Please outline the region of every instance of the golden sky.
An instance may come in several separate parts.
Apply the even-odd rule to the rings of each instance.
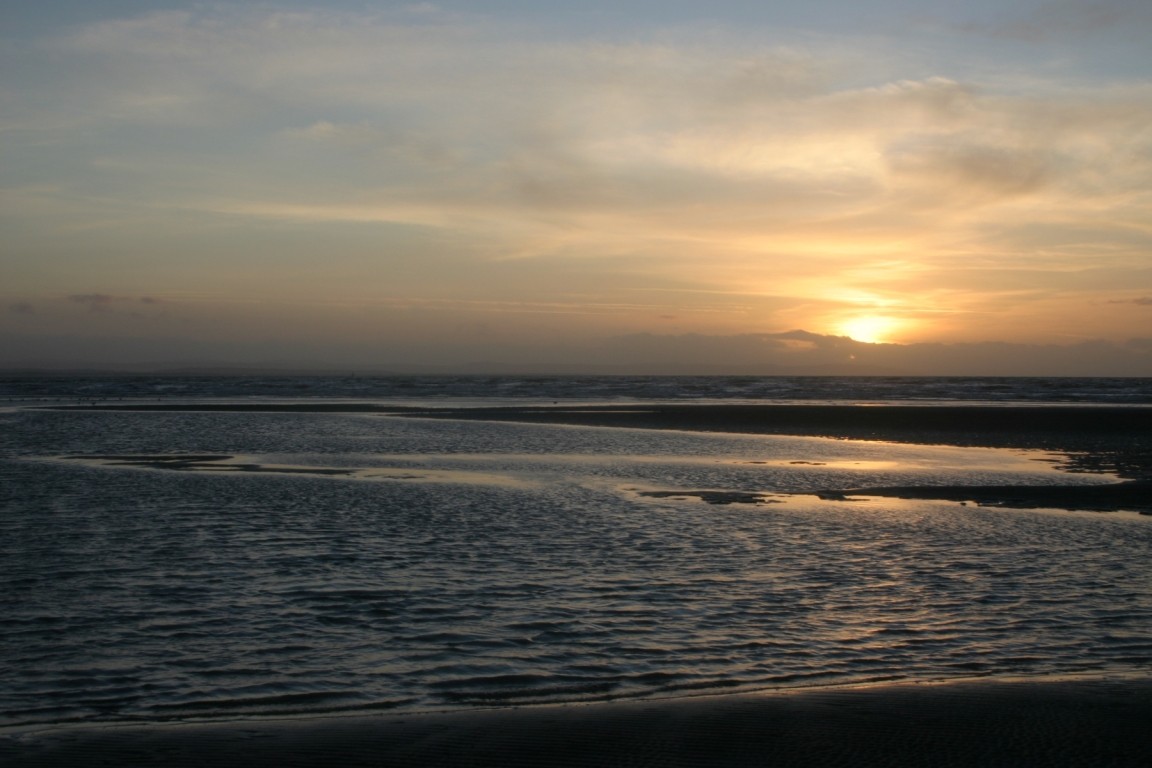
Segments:
[[[1064,373],[1152,373],[1152,6],[1144,2],[910,3],[591,3],[576,9],[549,3],[79,3],[62,0],[6,11],[0,50],[0,216],[6,241],[0,254],[0,366],[256,364],[461,369],[487,362],[525,368],[567,365],[616,370],[640,359],[743,370],[847,362],[885,342],[885,370],[937,373],[939,345],[984,358],[959,372],[1013,373],[1022,353],[1078,361]],[[816,348],[838,348],[837,358],[795,357]]]

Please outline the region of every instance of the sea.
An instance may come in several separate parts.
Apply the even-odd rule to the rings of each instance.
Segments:
[[[1004,509],[943,501],[822,498],[821,489],[924,484],[1087,484],[1116,482],[1110,474],[1066,473],[1057,458],[1044,452],[801,437],[431,419],[372,412],[180,410],[181,403],[366,403],[436,407],[503,404],[788,403],[1152,405],[1152,379],[1076,379],[791,377],[239,376],[25,376],[0,379],[0,726],[20,729],[71,723],[168,722],[385,712],[394,713],[696,696],[903,681],[1148,675],[1152,649],[1152,518],[1133,514]],[[170,410],[124,411],[106,406],[158,403]]]

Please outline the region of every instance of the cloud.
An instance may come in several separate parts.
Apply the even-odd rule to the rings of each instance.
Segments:
[[[978,80],[961,60],[853,37],[709,27],[566,38],[518,23],[421,7],[359,12],[212,4],[95,23],[31,47],[29,66],[0,75],[11,98],[3,125],[16,177],[32,179],[26,187],[0,191],[30,244],[28,261],[66,252],[79,275],[97,265],[114,273],[79,285],[112,285],[141,296],[170,295],[171,283],[225,300],[334,302],[376,287],[454,306],[608,306],[626,331],[646,327],[633,316],[675,315],[699,334],[797,327],[834,329],[844,313],[885,310],[953,331],[962,325],[1030,338],[1081,331],[1068,306],[1099,306],[1123,289],[1145,292],[1147,255],[1152,244],[1152,85],[1137,79],[1061,81],[1033,62],[995,60],[1010,65]],[[723,327],[677,305],[689,291],[711,292],[730,315]],[[75,293],[77,304],[111,316],[148,300]],[[644,308],[643,293],[653,287],[681,291],[676,301]],[[790,349],[833,345],[819,338],[776,339]],[[573,300],[573,281],[599,296]]]
[[[69,301],[86,306],[90,312],[103,312],[108,311],[115,302],[124,300],[124,299],[109,295],[100,293],[89,293],[87,294],[74,294],[67,297]]]
[[[890,167],[905,183],[915,186],[925,185],[935,189],[951,189],[947,198],[953,205],[960,195],[974,197],[980,202],[1026,194],[1040,189],[1052,176],[1057,167],[1054,159],[1031,147],[1017,148],[969,142],[952,136],[925,139],[917,137],[906,143],[889,147],[887,153]]]
[[[106,314],[123,314],[135,317],[142,317],[139,312],[131,311],[115,313],[113,308],[117,305],[139,304],[149,306],[155,306],[161,304],[163,300],[149,296],[134,297],[126,296],[117,296],[100,293],[71,294],[66,298],[70,302],[84,306],[91,312]]]
[[[968,343],[871,344],[842,337],[797,330],[783,333],[724,336],[637,334],[610,338],[601,349],[600,364],[637,372],[684,373],[700,372],[752,374],[976,375],[1061,376],[1094,375],[1152,376],[1152,350],[1147,339],[1132,339],[1120,344],[1097,340],[1060,345],[1013,344],[1000,342]]]
[[[70,98],[89,100],[85,118],[117,126],[177,122],[170,150],[195,156],[206,172],[203,185],[191,169],[183,171],[203,192],[181,202],[212,208],[204,193],[221,191],[220,170],[236,163],[252,171],[247,182],[224,185],[226,198],[243,189],[245,211],[299,210],[304,217],[362,218],[355,210],[405,203],[419,225],[433,218],[458,227],[463,216],[503,217],[552,232],[587,230],[586,216],[597,216],[645,236],[682,237],[751,233],[786,244],[830,226],[867,240],[881,222],[900,222],[932,240],[932,227],[904,216],[909,200],[936,201],[935,209],[966,201],[984,204],[1079,182],[1137,147],[1132,129],[1152,119],[1148,103],[1125,93],[1097,94],[1091,111],[1080,111],[1080,95],[1054,93],[1038,101],[939,76],[846,88],[853,55],[841,49],[752,44],[743,39],[538,42],[518,36],[516,27],[451,16],[205,8],[195,13],[170,11],[93,25],[56,43],[63,53],[100,62],[98,79],[79,74],[60,84]],[[228,130],[232,139],[202,146],[218,130]],[[243,126],[273,128],[236,140]],[[384,220],[407,220],[403,211]],[[1117,121],[1119,104],[1130,113]]]
[[[994,23],[984,22],[953,23],[954,27],[963,31],[994,37],[1000,37],[1024,41],[1044,41],[1072,37],[1079,37],[1097,32],[1129,28],[1147,28],[1152,25],[1152,10],[1144,0],[1050,0],[1019,14],[1011,12]]]
[[[14,314],[25,315],[32,315],[36,314],[35,306],[27,302],[16,302],[9,305],[9,311]]]
[[[762,334],[623,334],[593,342],[513,343],[499,338],[491,328],[476,328],[465,337],[440,338],[429,343],[371,342],[267,335],[230,337],[223,341],[170,333],[144,335],[75,333],[35,336],[8,334],[0,338],[0,365],[10,367],[95,365],[112,369],[230,365],[288,367],[298,370],[338,367],[386,368],[396,371],[514,371],[518,373],[581,372],[586,373],[760,375],[839,375],[1152,376],[1152,338],[1134,338],[1121,343],[1093,340],[1059,345],[995,343],[868,344],[841,337],[800,331]]]

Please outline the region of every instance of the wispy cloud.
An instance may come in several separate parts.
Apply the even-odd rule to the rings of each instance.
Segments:
[[[101,293],[70,294],[66,301],[86,307],[89,312],[107,313],[112,312],[117,305],[125,307],[128,312],[135,313],[131,305],[142,305],[150,307],[163,303],[160,299],[149,296],[134,297],[128,296],[117,296]]]
[[[1018,13],[1010,6],[1005,6],[1003,14],[995,21],[971,21],[951,24],[954,28],[991,37],[1000,37],[1024,41],[1040,41],[1078,36],[1102,31],[1129,28],[1152,28],[1152,7],[1142,0],[1049,0]]]
[[[1059,335],[1077,330],[1119,337],[1121,319],[1070,316],[1068,306],[1102,306],[1118,295],[1152,289],[1147,258],[1152,241],[1152,88],[1144,78],[1064,79],[1024,64],[981,79],[956,61],[844,34],[782,36],[769,29],[681,28],[612,36],[551,36],[517,22],[448,12],[421,3],[374,12],[213,4],[94,23],[31,46],[35,78],[1,75],[12,98],[0,121],[20,186],[3,191],[6,215],[42,254],[68,253],[77,284],[58,289],[69,270],[25,270],[61,294],[103,285],[136,297],[77,292],[69,300],[95,314],[142,308],[174,287],[237,302],[261,290],[337,304],[375,279],[444,312],[637,314],[658,322],[713,314],[690,302],[651,305],[643,294],[654,289],[713,296],[728,311],[728,328],[831,327],[844,312],[882,311],[937,333]],[[1113,3],[1080,17],[1072,5],[1045,8],[1028,18],[1040,35],[1082,19],[1098,28],[1142,17],[1133,4]],[[600,296],[573,300],[574,286],[605,285]],[[98,269],[112,270],[106,282],[90,279]]]
[[[303,109],[316,120],[277,129],[286,143],[276,146],[292,183],[286,191],[306,196],[318,165],[347,190],[392,189],[417,193],[445,207],[483,199],[521,210],[566,211],[628,203],[642,213],[697,205],[716,192],[723,198],[705,210],[739,202],[796,200],[817,215],[837,214],[838,197],[881,207],[903,189],[955,199],[976,190],[999,198],[1100,177],[1101,162],[1111,169],[1143,140],[1132,131],[1150,117],[1145,90],[1094,94],[1090,101],[1075,91],[1023,97],[940,78],[844,89],[831,74],[844,64],[816,51],[691,45],[530,44],[507,39],[496,30],[449,25],[406,26],[321,14],[245,14],[222,21],[169,13],[95,27],[71,42],[126,74],[123,79],[89,84],[100,104],[142,103],[138,113],[111,112],[106,119],[147,120],[152,111],[140,94],[154,87],[196,109],[197,121],[292,120]],[[232,100],[240,92],[253,97],[241,115]],[[183,120],[168,102],[163,115]],[[450,181],[436,172],[452,170]]]
[[[90,293],[88,294],[75,294],[68,297],[69,301],[85,306],[89,311],[96,312],[108,311],[115,302],[125,300],[125,299],[105,294],[97,293]]]

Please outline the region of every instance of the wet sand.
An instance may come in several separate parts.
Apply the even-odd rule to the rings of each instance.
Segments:
[[[1127,482],[1100,486],[1069,486],[828,488],[821,495],[830,498],[864,495],[960,501],[1013,508],[1050,508],[1085,511],[1132,511],[1152,515],[1152,407],[1078,406],[1010,406],[768,405],[688,404],[442,408],[433,409],[358,403],[197,403],[111,404],[54,407],[69,410],[189,411],[375,413],[398,416],[741,433],[794,435],[929,444],[1046,450],[1064,454],[1063,468],[1072,472],[1104,472],[1114,474]]]
[[[243,403],[177,402],[40,406],[50,410],[373,413],[420,417],[746,433],[799,435],[988,447],[1033,448],[1072,452],[1092,452],[1121,461],[1127,455],[1133,462],[1132,470],[1147,473],[1152,467],[1152,407],[1080,406],[1005,406],[775,405],[680,404],[630,405],[434,408],[326,401],[313,403],[296,401],[287,403]]]
[[[940,684],[910,684],[863,688],[815,689],[778,693],[427,714],[397,714],[201,723],[31,728],[0,735],[0,764],[14,768],[81,765],[184,766],[696,766],[1152,766],[1152,680],[998,681],[988,679]],[[794,435],[1047,450],[1065,453],[1071,470],[1116,472],[1130,482],[1091,487],[830,489],[830,493],[882,493],[920,498],[965,498],[981,502],[1073,508],[1078,493],[1088,509],[1151,509],[1152,408],[1039,407],[661,406],[447,409],[432,411],[361,404],[114,406],[118,410],[323,411],[548,423]]]
[[[785,405],[669,404],[645,405],[453,407],[431,408],[328,401],[312,403],[298,401],[287,403],[225,403],[191,402],[100,404],[69,406],[40,406],[50,410],[373,413],[420,417],[765,434],[779,434],[991,447],[1033,448],[1074,452],[1092,452],[1118,459],[1129,455],[1138,471],[1152,469],[1152,407],[1080,406],[995,406]]]
[[[815,766],[1147,766],[1152,756],[1152,682],[1089,681],[1037,682],[977,682],[811,690],[788,693],[412,715],[387,715],[220,723],[61,728],[0,737],[0,762],[11,768],[40,768],[83,765],[216,767],[266,765],[285,768],[311,766],[538,766],[542,768],[596,766]]]
[[[676,404],[634,406],[448,408],[431,410],[396,409],[392,412],[436,418],[457,418],[699,431],[820,436],[838,438],[993,447],[1036,448],[1065,451],[1097,451],[1152,452],[1152,407],[1066,406],[1006,406],[768,405]]]
[[[1127,480],[1113,485],[1083,486],[942,486],[828,489],[820,495],[833,499],[857,495],[961,501],[1014,508],[1052,508],[1083,511],[1133,511],[1152,515],[1152,408],[1112,407],[908,406],[776,405],[657,405],[573,408],[495,408],[449,409],[405,414],[433,418],[479,419],[560,424],[742,433],[797,435],[910,443],[1048,450],[1066,455],[1061,467],[1071,472],[1109,472]]]

